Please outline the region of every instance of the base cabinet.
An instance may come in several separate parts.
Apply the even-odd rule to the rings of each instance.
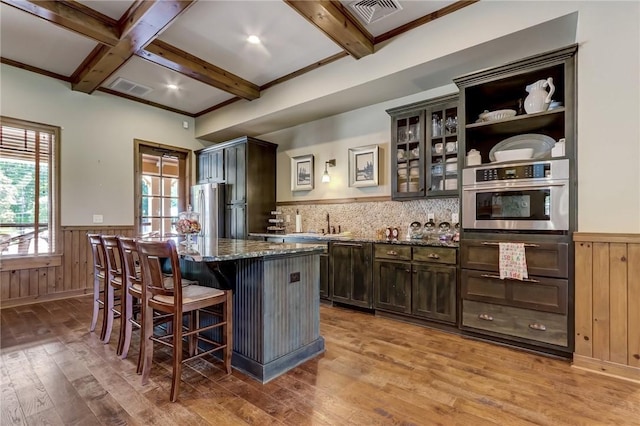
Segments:
[[[452,266],[444,266],[424,265],[414,264],[413,267],[414,284],[412,286],[412,313],[417,316],[432,319],[455,323],[456,319],[456,267]]]
[[[330,242],[330,288],[332,301],[371,309],[373,305],[372,288],[373,284],[372,275],[372,243]]]
[[[376,259],[374,263],[374,307],[378,310],[408,315],[419,318],[455,324],[457,319],[456,301],[457,283],[456,248],[429,247],[400,247],[390,244],[376,244],[375,251]]]

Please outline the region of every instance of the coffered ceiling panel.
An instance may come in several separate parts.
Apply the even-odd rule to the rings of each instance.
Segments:
[[[78,34],[1,3],[0,8],[0,53],[2,57],[6,58],[64,76],[70,76],[76,68],[92,50],[96,46],[96,42]]]
[[[102,86],[109,88],[119,78],[123,78],[128,82],[140,85],[151,90],[142,97],[148,101],[163,105],[170,105],[175,109],[193,114],[235,97],[228,93],[166,68],[158,66],[139,57],[133,57],[106,81]],[[174,85],[178,88],[171,89],[167,86]]]
[[[365,56],[375,54],[377,44],[475,3],[478,0],[440,1],[414,0],[119,0],[46,1],[36,0],[0,0],[0,56],[3,63],[70,82],[71,89],[91,94],[97,90],[196,117],[242,99],[250,101],[259,98],[262,91],[337,60],[356,61]],[[247,39],[251,34],[260,37],[259,44],[250,44]],[[178,87],[173,90],[167,88],[168,83]]]
[[[262,85],[340,52],[343,50],[319,30],[311,25],[298,13],[282,1],[202,1],[195,4],[189,9],[158,38],[166,42],[258,85]],[[262,41],[258,44],[252,44],[247,41],[249,35],[256,35]]]

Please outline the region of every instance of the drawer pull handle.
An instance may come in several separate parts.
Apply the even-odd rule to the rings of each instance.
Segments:
[[[500,243],[496,242],[488,242],[484,241],[486,242],[482,242],[482,245],[489,246],[499,246]],[[540,247],[538,244],[524,243],[524,247],[528,247],[535,248]]]
[[[478,317],[479,319],[487,321],[493,321],[494,319],[491,315],[487,314],[479,314]]]
[[[392,250],[389,251],[388,250],[386,254],[389,255],[397,256],[399,254],[396,251]]]
[[[529,328],[536,330],[545,331],[546,331],[546,327],[544,324],[536,323],[531,323],[533,324],[529,324]]]
[[[497,279],[501,279],[499,275],[489,274],[481,274],[481,277],[486,278]],[[535,283],[539,283],[540,281],[538,280],[526,278],[525,277],[522,281],[524,282]],[[506,277],[505,279],[520,281],[514,278],[510,278]]]
[[[428,258],[433,259],[439,259],[440,257],[439,255],[434,253],[430,253],[428,256]]]

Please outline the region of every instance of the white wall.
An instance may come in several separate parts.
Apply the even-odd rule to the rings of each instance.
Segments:
[[[579,12],[576,40],[579,44],[577,61],[578,77],[578,211],[578,230],[584,232],[640,233],[640,2],[570,2],[484,1],[455,14],[456,19],[468,20],[466,28],[474,29],[463,32],[449,44],[461,48],[553,19],[568,13]],[[337,198],[357,196],[390,194],[388,155],[390,121],[383,110],[390,106],[388,102],[260,136],[283,145],[278,158],[278,200]],[[375,190],[366,191],[347,187],[346,151],[348,147],[370,144],[379,143],[382,148],[382,186]],[[316,155],[316,189],[312,192],[291,194],[288,188],[290,176],[289,157],[310,152]],[[336,173],[341,180],[327,187],[320,183],[318,175],[327,159],[338,158]],[[438,36],[437,31],[449,32],[436,27],[430,38],[444,42],[448,39]],[[412,101],[428,99],[431,94],[423,93]],[[399,53],[399,61],[406,61],[406,55]],[[406,37],[416,37],[416,31]]]
[[[385,111],[390,108],[457,92],[457,88],[454,84],[392,101],[378,104],[260,136],[261,138],[278,144],[277,165],[277,201],[299,201],[325,199],[371,197],[391,195],[390,128],[390,117]],[[378,144],[379,150],[379,185],[375,187],[349,187],[348,149]],[[314,190],[291,192],[291,158],[295,156],[313,154],[315,163],[315,174]],[[327,168],[331,178],[331,183],[321,183],[325,161],[336,158],[336,166]]]
[[[134,169],[133,140],[138,139],[192,149],[203,148],[202,144],[193,137],[194,122],[192,118],[98,92],[92,95],[71,91],[67,83],[2,64],[0,79],[1,98],[0,111],[2,115],[61,127],[61,225],[78,226],[92,224],[93,214],[103,214],[105,225],[134,225]],[[183,121],[189,122],[189,129],[183,129]]]

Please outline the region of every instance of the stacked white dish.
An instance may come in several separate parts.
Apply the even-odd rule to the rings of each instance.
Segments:
[[[552,149],[555,144],[555,140],[548,136],[541,134],[523,134],[508,138],[498,143],[490,151],[489,158],[492,162],[515,161],[530,159],[540,159],[549,158]],[[497,158],[496,153],[497,151],[507,152],[507,154],[500,154],[500,159]],[[523,149],[531,149],[533,152],[525,151]],[[511,154],[507,151],[519,151]]]

